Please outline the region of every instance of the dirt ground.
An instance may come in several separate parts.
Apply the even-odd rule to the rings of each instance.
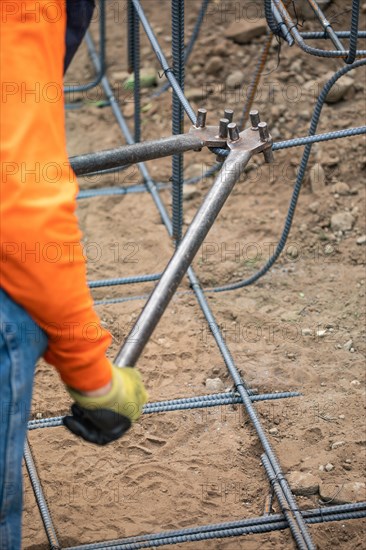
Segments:
[[[299,390],[304,397],[260,403],[255,406],[286,475],[313,474],[311,495],[297,497],[301,508],[318,507],[325,502],[365,500],[365,340],[365,137],[353,137],[314,145],[287,248],[271,271],[255,285],[237,291],[206,295],[238,367],[249,386],[261,392]],[[262,514],[270,488],[260,461],[262,449],[246,415],[238,406],[147,415],[120,441],[103,449],[86,444],[60,427],[30,432],[30,441],[47,500],[63,547],[165,530],[252,517]],[[248,278],[263,265],[280,237],[303,148],[276,151],[274,165],[265,165],[261,156],[255,157],[236,187],[193,263],[204,288]],[[160,272],[174,251],[149,193],[93,198],[80,201],[78,212],[83,233],[90,280]],[[220,378],[224,388],[232,388],[230,376],[193,294],[176,295],[138,362],[152,401],[210,393],[205,384],[207,378]],[[264,35],[241,46],[224,37],[223,31],[237,18],[252,17],[253,2],[212,2],[186,72],[186,91],[193,91],[193,107],[206,106],[210,124],[216,124],[226,106],[233,109],[239,119]],[[341,68],[343,61],[309,57],[296,47],[279,47],[274,40],[255,102],[276,141],[306,135],[320,82],[325,74]],[[115,147],[125,143],[109,106],[100,107],[101,87],[91,92],[68,97],[74,108],[66,111],[69,155]],[[108,75],[132,129],[132,96],[121,87],[127,75],[125,1],[108,3],[107,49]],[[340,101],[324,106],[318,133],[365,124],[365,68],[350,72],[353,82]],[[71,403],[55,371],[41,361],[36,373],[33,418],[65,414]],[[355,520],[308,527],[319,550],[342,548],[349,550],[362,547],[364,521]],[[143,90],[142,139],[163,137],[171,134],[171,92],[152,98],[153,89]],[[144,299],[95,307],[114,338],[109,354],[113,357],[144,304]],[[244,549],[294,548],[289,531],[180,545],[189,549]],[[28,550],[49,547],[31,489],[26,478],[23,547]],[[144,0],[144,6],[165,52],[170,56],[170,1]],[[142,182],[136,167],[114,175],[79,180],[82,189]],[[185,189],[184,216],[186,228],[212,183],[210,177]],[[84,45],[67,73],[66,83],[84,82],[94,75]],[[185,154],[186,177],[199,176],[216,161],[209,151]],[[154,287],[150,283],[92,291],[96,299],[145,295]],[[326,11],[337,29],[349,29],[349,2],[334,1]],[[156,182],[168,182],[171,175],[171,158],[148,162],[149,171]],[[186,36],[190,36],[201,0],[186,1]],[[159,68],[142,31],[142,66]],[[243,72],[244,82],[238,90],[229,89],[225,79],[237,70]],[[339,229],[335,215],[346,213],[349,229]],[[303,30],[320,30],[310,18],[304,22]],[[171,193],[168,188],[160,194],[170,210]],[[179,290],[190,290],[186,279]],[[93,22],[94,37],[98,21],[98,13]],[[361,28],[366,28],[364,10]]]

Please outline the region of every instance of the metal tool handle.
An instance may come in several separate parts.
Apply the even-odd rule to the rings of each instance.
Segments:
[[[231,152],[227,158],[217,178],[193,220],[174,255],[171,259],[125,342],[120,349],[115,361],[118,366],[134,366],[177,289],[183,277],[193,260],[199,248],[207,235],[215,220],[252,155],[252,151],[238,149]]]
[[[201,149],[205,144],[199,134],[190,133],[170,137],[152,141],[148,141],[124,146],[119,148],[76,156],[70,158],[70,163],[76,175],[80,176],[103,170],[126,166],[132,164],[169,156],[175,153]]]

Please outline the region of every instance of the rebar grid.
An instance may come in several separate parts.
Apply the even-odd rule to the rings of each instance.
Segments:
[[[193,269],[189,268],[188,275],[193,291],[204,314],[235,385],[236,393],[195,397],[148,404],[143,413],[170,411],[240,403],[244,405],[265,451],[262,459],[270,482],[274,485],[283,514],[267,515],[259,518],[140,536],[120,540],[76,546],[67,550],[106,548],[136,549],[163,545],[264,532],[290,527],[298,548],[315,548],[306,527],[308,523],[354,519],[366,516],[366,503],[360,503],[309,511],[300,511],[253,406],[253,402],[258,400],[294,397],[296,393],[254,395],[246,386],[239,373],[206,299],[205,294]],[[313,0],[309,0],[322,23],[324,33],[299,33],[287,16],[282,2],[275,0],[270,3],[275,22],[290,45],[290,33],[298,45],[308,53],[325,57],[346,57],[346,63],[352,63],[352,59],[365,55],[366,51],[357,50],[357,39],[365,36],[357,30],[356,20],[358,12],[355,0],[352,5],[352,26],[350,32],[336,32],[327,25]],[[138,56],[134,50],[137,44],[136,30],[140,20],[178,101],[193,123],[196,116],[184,95],[184,70],[181,78],[176,78],[166,60],[138,0],[129,0],[130,9],[136,19],[130,25],[131,32],[130,59],[134,65],[135,79],[139,77]],[[337,73],[326,85],[314,111],[310,136],[275,144],[273,149],[306,145],[302,166],[304,172],[312,143],[366,133],[366,126],[313,136],[326,94],[325,88],[329,90],[338,78],[350,70],[366,63],[362,61],[354,64]],[[99,58],[89,34],[86,39],[90,55],[98,75],[102,74],[101,82],[106,96],[118,123],[128,143],[139,140],[139,93],[135,91],[135,141],[132,137],[103,69],[103,57]],[[25,450],[27,467],[51,548],[60,548],[28,444]],[[144,164],[140,163],[139,168],[144,180],[144,185],[151,195],[169,234],[173,236],[174,218],[172,223],[159,196],[159,187],[151,178]],[[112,285],[154,281],[160,278],[160,273],[129,278],[120,278],[90,282],[92,288]],[[327,38],[337,45],[337,51],[321,50],[304,45],[303,38]],[[62,417],[30,421],[29,429],[61,425]],[[176,31],[173,41],[180,52],[180,60],[184,49],[184,33]],[[108,190],[94,190],[82,196],[82,191],[79,198],[109,194]],[[350,37],[350,51],[342,50],[339,38]],[[131,192],[142,191],[142,186],[131,186]],[[260,71],[264,65],[263,54],[259,61]],[[184,1],[180,0],[180,9],[184,9]],[[116,303],[102,300],[98,303]],[[269,2],[265,2],[268,11]],[[121,189],[114,192],[125,192]]]
[[[272,32],[288,41],[288,34],[292,36],[296,44],[306,53],[317,57],[334,58],[343,58],[346,64],[351,64],[357,58],[366,56],[366,50],[358,50],[357,45],[359,36],[358,31],[358,24],[360,4],[359,0],[352,0],[352,12],[349,50],[345,49],[340,39],[339,33],[335,32],[331,24],[327,19],[316,1],[317,0],[306,0],[314,12],[323,30],[322,36],[318,38],[326,38],[330,39],[337,49],[335,50],[325,50],[309,46],[303,38],[307,38],[306,33],[299,32],[297,22],[294,21],[282,0],[264,0],[265,15],[269,26]],[[278,19],[277,12],[280,17],[280,22]]]

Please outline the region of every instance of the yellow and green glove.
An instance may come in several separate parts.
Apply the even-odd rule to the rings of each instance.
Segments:
[[[122,436],[140,416],[144,405],[148,399],[148,395],[144,387],[140,373],[136,368],[125,367],[120,368],[112,364],[112,387],[107,394],[99,397],[88,397],[70,388],[66,388],[75,402],[71,407],[72,415],[64,417],[63,423],[70,431],[88,441],[100,445],[104,445]]]

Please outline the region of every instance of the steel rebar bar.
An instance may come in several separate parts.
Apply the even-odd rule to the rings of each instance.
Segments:
[[[28,439],[26,439],[24,450],[24,457],[25,463],[35,497],[46,533],[50,546],[50,550],[60,550],[61,547],[59,543],[57,535],[42,488],[37,472]]]

